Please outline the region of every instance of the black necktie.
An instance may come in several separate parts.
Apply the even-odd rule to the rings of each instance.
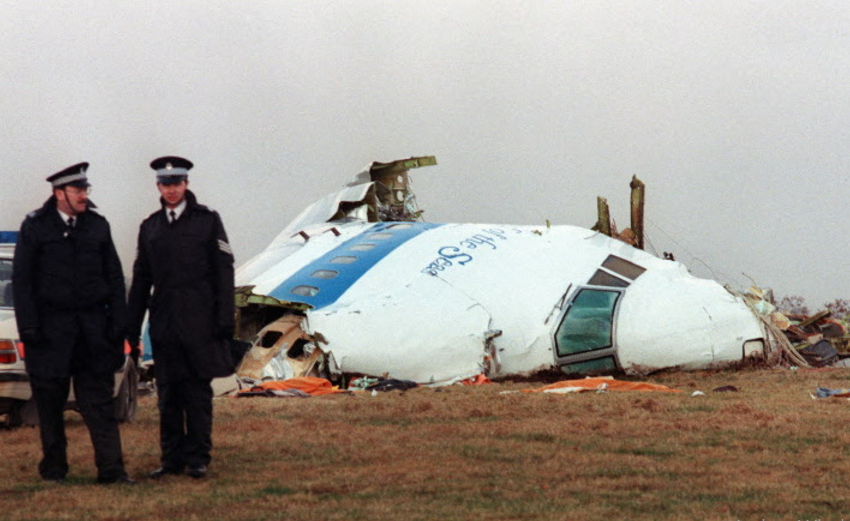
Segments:
[[[174,210],[171,210],[170,213],[170,223],[173,224],[176,220],[176,214]]]
[[[67,221],[66,229],[63,235],[63,237],[67,237],[66,238],[70,235],[73,230],[74,226],[74,221],[75,221],[74,217],[69,217]]]
[[[75,221],[74,217],[69,217],[67,223],[68,228],[73,228],[75,223]]]

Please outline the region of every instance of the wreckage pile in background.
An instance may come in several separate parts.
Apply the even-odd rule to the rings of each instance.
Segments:
[[[742,295],[755,312],[761,317],[766,326],[774,332],[773,336],[779,344],[779,350],[775,350],[779,358],[776,362],[791,366],[810,367],[850,367],[846,361],[850,359],[850,338],[847,321],[832,317],[831,310],[825,309],[812,315],[807,315],[784,313],[776,307],[771,290],[765,291],[754,287]]]

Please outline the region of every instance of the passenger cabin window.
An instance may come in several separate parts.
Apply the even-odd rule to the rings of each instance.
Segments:
[[[301,285],[294,287],[291,291],[293,294],[306,297],[310,297],[314,296],[319,293],[319,288],[312,286]]]
[[[369,243],[362,243],[360,244],[356,244],[350,247],[350,250],[355,251],[367,251],[372,249],[375,248],[375,244]]]
[[[340,273],[334,270],[330,270],[320,269],[322,270],[317,270],[312,273],[310,277],[321,279],[331,279],[336,277]]]
[[[393,237],[393,234],[390,232],[378,232],[371,234],[369,237],[370,240],[384,240]]]
[[[556,349],[559,357],[564,357],[576,354],[613,347],[613,314],[620,292],[586,288],[581,289],[565,314],[555,334]]]
[[[358,257],[352,256],[338,256],[333,258],[328,262],[335,264],[350,264],[356,261]]]

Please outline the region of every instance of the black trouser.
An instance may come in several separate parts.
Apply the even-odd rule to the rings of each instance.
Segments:
[[[113,401],[114,373],[96,374],[82,372],[74,375],[73,382],[76,403],[88,428],[95,455],[95,461],[98,471],[98,480],[111,481],[126,474],[124,469],[118,424],[115,418]],[[31,375],[30,382],[39,415],[39,430],[42,444],[43,458],[39,464],[39,473],[45,479],[63,479],[68,472],[67,453],[67,443],[63,411],[69,395],[70,378],[47,378]]]
[[[174,382],[157,383],[158,405],[160,416],[160,428],[161,462],[163,467],[172,470],[182,470],[185,466],[196,467],[208,465],[211,459],[212,442],[213,394],[210,379],[190,378]]]

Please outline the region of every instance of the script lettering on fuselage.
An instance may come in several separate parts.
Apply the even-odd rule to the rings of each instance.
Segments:
[[[490,228],[459,241],[458,245],[447,245],[437,248],[437,257],[420,271],[423,273],[434,276],[452,266],[463,266],[475,260],[478,250],[492,251],[498,249],[498,242],[508,240],[508,232],[502,229]],[[514,230],[515,233],[521,233],[521,230]]]

